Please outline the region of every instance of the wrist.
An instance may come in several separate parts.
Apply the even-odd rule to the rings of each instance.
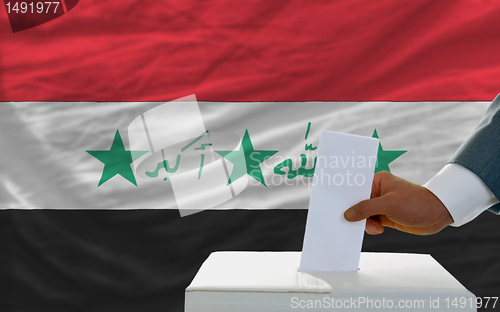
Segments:
[[[426,188],[422,187],[425,191],[429,200],[429,206],[432,213],[430,214],[432,219],[434,220],[434,224],[430,226],[435,229],[435,233],[454,223],[453,217],[452,216],[444,204],[433,192]]]

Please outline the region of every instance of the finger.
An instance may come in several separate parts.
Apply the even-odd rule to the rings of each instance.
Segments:
[[[386,171],[381,171],[376,173],[375,172],[372,184],[371,194],[370,198],[374,198],[379,197],[384,194],[383,193],[383,186],[392,178],[392,174]]]
[[[380,173],[376,173],[374,176],[372,183],[371,193],[370,198],[376,198],[381,196],[381,182],[382,180],[380,175],[378,174]]]
[[[377,216],[379,220],[381,225],[385,227],[396,228],[396,227],[395,223],[386,216],[384,215],[381,215]]]
[[[386,213],[388,204],[385,196],[374,198],[362,201],[345,211],[344,216],[346,220],[351,222],[358,221],[368,218],[368,217]]]
[[[366,222],[365,231],[369,234],[374,235],[383,233],[384,229],[379,220],[375,217],[376,218],[368,218]]]

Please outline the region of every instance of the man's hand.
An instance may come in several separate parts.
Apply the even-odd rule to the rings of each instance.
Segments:
[[[365,231],[369,234],[379,234],[384,231],[383,226],[394,228],[401,231],[421,235],[427,235],[436,233],[444,228],[454,222],[447,209],[435,195],[424,187],[410,182],[393,175],[387,171],[383,171],[375,174],[372,187],[371,199],[362,201],[347,210],[344,214],[346,221],[359,221],[367,218]]]

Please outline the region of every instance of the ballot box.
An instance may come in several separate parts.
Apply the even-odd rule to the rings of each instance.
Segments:
[[[205,261],[190,284],[185,291],[185,312],[235,312],[324,311],[449,311],[476,311],[476,298],[434,259],[430,255],[420,254],[385,253],[361,253],[359,269],[353,272],[299,272],[301,252],[214,252]]]

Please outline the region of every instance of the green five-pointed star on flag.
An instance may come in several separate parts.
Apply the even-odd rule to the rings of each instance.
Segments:
[[[98,187],[113,177],[118,174],[137,186],[134,174],[130,164],[139,157],[148,152],[149,151],[126,151],[122,140],[118,130],[117,130],[110,150],[85,151],[88,153],[103,163],[104,163],[104,167],[101,178],[99,182]]]
[[[379,140],[379,144],[377,156],[377,161],[375,169],[375,173],[382,171],[386,171],[390,172],[389,166],[387,165],[393,161],[403,154],[407,152],[406,150],[399,150],[395,151],[383,150],[383,149],[381,144]],[[374,138],[379,138],[378,135],[376,128],[372,136]]]
[[[246,174],[249,175],[262,184],[266,186],[264,178],[261,169],[260,164],[279,151],[265,150],[254,150],[248,131],[246,130],[240,146],[239,150],[235,151],[215,151],[220,155],[234,164],[233,170],[227,183],[227,186]]]

